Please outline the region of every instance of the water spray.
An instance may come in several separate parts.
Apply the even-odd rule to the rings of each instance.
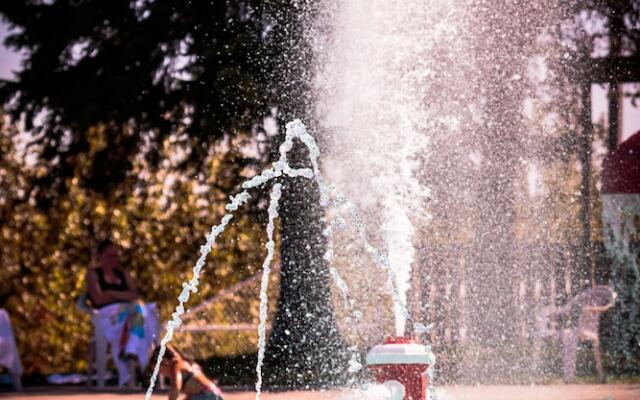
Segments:
[[[280,159],[270,167],[242,184],[244,191],[235,196],[230,196],[230,201],[224,208],[229,212],[223,216],[221,223],[213,227],[206,237],[206,244],[200,248],[200,257],[194,266],[192,279],[183,284],[183,289],[178,298],[178,304],[168,323],[145,398],[147,400],[151,397],[167,345],[171,340],[175,331],[182,324],[181,317],[185,312],[184,306],[191,294],[198,291],[199,279],[207,256],[211,251],[216,239],[224,230],[233,217],[233,213],[251,198],[247,190],[261,188],[273,179],[286,176],[291,178],[302,177],[315,180],[320,190],[320,204],[326,208],[331,197],[335,199],[332,204],[336,206],[346,206],[354,220],[361,240],[367,253],[371,255],[376,265],[388,272],[391,283],[395,308],[407,320],[411,319],[398,290],[397,279],[386,255],[369,243],[366,230],[358,211],[358,207],[343,194],[326,184],[319,170],[318,163],[320,152],[315,140],[307,131],[301,120],[294,120],[286,125],[285,141],[279,147]],[[259,346],[258,359],[256,370],[258,375],[256,383],[256,400],[260,399],[262,383],[262,366],[266,344],[267,293],[270,269],[275,249],[275,244],[273,239],[274,221],[278,215],[277,210],[281,192],[281,183],[273,184],[268,212],[269,218],[267,229],[268,240],[267,247],[268,253],[263,265],[260,299]],[[308,149],[310,162],[313,168],[292,168],[288,163],[287,154],[293,147],[293,139],[299,139]],[[340,289],[345,293],[349,290],[336,271],[331,274]],[[330,236],[331,230],[327,230],[325,236]]]

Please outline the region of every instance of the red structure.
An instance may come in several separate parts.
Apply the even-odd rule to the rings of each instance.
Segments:
[[[377,382],[382,384],[392,382],[399,383],[404,389],[404,395],[403,400],[425,400],[429,399],[428,388],[428,368],[434,363],[434,357],[428,347],[414,342],[412,338],[400,337],[390,337],[381,345],[376,346],[367,354],[367,364],[374,375]]]
[[[602,178],[602,194],[640,194],[640,130],[618,146],[618,148],[608,155],[603,161]]]

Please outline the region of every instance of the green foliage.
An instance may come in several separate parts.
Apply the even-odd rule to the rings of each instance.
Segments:
[[[286,5],[277,1],[249,0],[236,2],[166,1],[77,1],[60,0],[49,2],[1,2],[1,17],[17,30],[5,40],[7,45],[27,56],[15,81],[0,81],[0,97],[10,123],[0,134],[0,253],[0,299],[12,316],[27,372],[49,372],[82,368],[90,331],[89,318],[74,308],[75,297],[84,291],[84,271],[93,263],[92,248],[99,239],[110,236],[124,248],[122,264],[133,272],[143,298],[160,303],[164,320],[172,308],[183,281],[187,279],[204,234],[221,217],[228,195],[236,191],[242,179],[264,164],[266,147],[252,149],[265,136],[260,124],[264,116],[271,114],[273,62],[279,52],[272,39],[284,27],[273,24],[275,12]],[[263,203],[259,197],[253,199],[220,239],[211,257],[195,302],[255,272],[262,256]],[[20,135],[13,129],[20,120],[26,121]]]
[[[16,81],[0,83],[0,98],[14,123],[24,116],[31,160],[23,191],[14,195],[26,207],[21,217],[10,207],[8,236],[14,239],[8,252],[24,249],[36,259],[14,276],[42,279],[64,265],[76,278],[76,286],[62,289],[72,297],[80,291],[83,269],[89,264],[91,243],[108,232],[126,249],[124,261],[144,285],[143,294],[150,300],[173,299],[187,273],[195,243],[222,212],[223,194],[235,192],[242,176],[265,163],[270,140],[261,127],[263,117],[278,111],[277,119],[299,117],[308,94],[310,49],[304,39],[304,16],[312,2],[272,0],[208,1],[57,0],[48,2],[0,3],[0,13],[16,30],[5,43],[27,55]],[[275,325],[273,337],[281,337],[282,348],[294,348],[286,343],[303,340],[301,335],[285,335],[291,325],[312,331],[323,340],[307,341],[306,346],[338,340],[329,300],[326,266],[321,260],[325,244],[318,242],[322,212],[318,204],[300,208],[301,202],[284,211],[314,235],[293,235],[284,247],[289,250],[283,263],[283,286],[301,294],[314,294],[302,300],[310,311]],[[249,213],[243,214],[212,256],[213,271],[203,289],[204,295],[255,270],[236,270],[236,266],[253,264],[262,217]],[[21,221],[32,221],[34,213],[41,213],[43,227],[22,231]],[[59,367],[63,358],[51,347],[41,354],[56,354],[47,364]],[[262,140],[268,145],[250,152],[242,142],[250,138],[254,144]],[[38,250],[25,235],[37,233],[46,249]],[[338,362],[327,348],[315,348],[304,354],[315,353]],[[61,302],[56,310],[69,314],[72,302]],[[43,259],[55,248],[61,250],[46,265]],[[255,198],[249,209],[261,210],[264,203]],[[40,289],[31,285],[15,291],[20,294]],[[21,268],[17,260],[10,268]]]
[[[81,187],[77,175],[70,179],[68,193],[58,199],[57,206],[42,212],[31,199],[22,201],[21,193],[29,179],[39,172],[37,166],[30,166],[16,150],[15,141],[8,129],[3,129],[0,139],[4,156],[0,164],[0,214],[2,221],[0,240],[1,263],[0,268],[0,305],[8,310],[12,319],[26,373],[80,370],[86,366],[87,342],[91,335],[91,326],[88,316],[75,308],[76,298],[85,291],[84,275],[88,267],[95,262],[92,255],[96,242],[110,235],[123,249],[122,266],[132,272],[144,300],[157,302],[160,306],[162,319],[166,320],[175,305],[182,282],[188,279],[204,234],[221,218],[226,194],[232,192],[237,180],[248,173],[248,169],[239,167],[234,161],[238,156],[234,150],[208,157],[206,172],[195,180],[175,170],[170,161],[177,149],[168,145],[161,155],[166,162],[152,173],[142,157],[132,163],[137,178],[107,197]],[[217,293],[220,289],[256,273],[264,255],[261,244],[264,240],[264,214],[255,211],[260,198],[256,198],[247,212],[240,213],[221,238],[210,257],[197,295],[191,304]],[[232,354],[233,348],[220,348],[219,354]],[[255,302],[256,298],[247,298],[242,301]]]
[[[228,134],[259,131],[263,116],[270,114],[270,59],[264,55],[271,50],[272,17],[266,10],[268,1],[250,0],[234,2],[202,1],[140,1],[118,0],[104,2],[99,0],[79,1],[58,0],[50,2],[1,2],[0,13],[17,30],[7,38],[6,44],[27,55],[16,81],[5,81],[0,83],[0,101],[7,102],[6,110],[15,122],[23,116],[34,147],[39,149],[34,155],[41,172],[33,182],[39,189],[37,195],[38,205],[47,206],[56,200],[58,194],[66,192],[82,158],[91,148],[89,131],[99,126],[104,132],[104,143],[91,158],[78,184],[108,195],[131,174],[134,157],[144,153],[150,166],[155,167],[162,161],[157,155],[164,142],[171,134],[173,143],[186,146],[188,152],[182,163],[184,167],[199,168],[213,146]],[[251,162],[251,157],[242,157],[239,162]]]

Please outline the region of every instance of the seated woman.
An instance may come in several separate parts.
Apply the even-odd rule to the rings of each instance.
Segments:
[[[169,376],[171,383],[168,400],[177,400],[181,393],[186,395],[186,400],[223,400],[222,392],[202,371],[200,367],[197,363],[191,361],[182,355],[178,349],[171,345],[168,345],[162,361],[160,365],[160,375]],[[157,358],[159,353],[159,347],[153,354],[151,358],[153,364]]]
[[[134,282],[128,272],[119,268],[119,251],[117,246],[109,240],[105,240],[98,244],[97,253],[99,266],[87,272],[86,280],[88,296],[97,314],[96,328],[103,334],[111,346],[114,362],[118,371],[120,387],[130,380],[127,359],[132,358],[137,358],[142,368],[146,368],[149,352],[154,343],[155,329],[148,322],[148,311],[146,306],[141,302]]]

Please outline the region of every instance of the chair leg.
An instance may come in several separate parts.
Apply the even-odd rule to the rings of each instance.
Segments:
[[[17,392],[22,392],[23,388],[22,386],[21,375],[16,373],[11,373],[11,380],[14,387],[14,390]]]
[[[106,367],[107,353],[107,348],[108,344],[105,338],[100,335],[96,335],[95,349],[96,355],[97,388],[105,388]]]
[[[88,352],[87,361],[88,361],[86,377],[86,383],[87,387],[91,387],[93,382],[94,375],[96,372],[96,366],[95,339],[91,338],[89,342],[88,348]]]
[[[127,361],[129,373],[129,379],[126,387],[133,388],[137,386],[136,377],[136,368],[135,361],[131,359]]]
[[[604,371],[602,363],[601,352],[599,341],[600,340],[593,340],[592,344],[594,355],[599,381],[600,383],[604,383],[605,381]]]

